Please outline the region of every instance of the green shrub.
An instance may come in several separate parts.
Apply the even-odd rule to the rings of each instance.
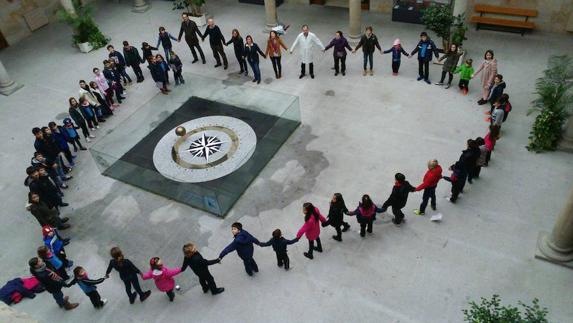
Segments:
[[[93,8],[90,6],[82,5],[79,0],[73,0],[73,3],[76,14],[70,14],[64,9],[60,9],[58,12],[59,19],[72,27],[74,31],[74,33],[72,37],[74,44],[89,42],[95,50],[104,46],[109,42],[109,38],[106,38],[101,32],[92,17]]]
[[[517,302],[522,309],[510,305],[508,306],[502,306],[499,295],[493,295],[491,299],[481,298],[481,303],[477,303],[473,301],[469,302],[470,308],[462,310],[465,322],[476,323],[548,323],[547,316],[548,312],[547,308],[542,308],[539,304],[539,300],[535,298],[532,302],[532,305],[527,305],[521,302]]]

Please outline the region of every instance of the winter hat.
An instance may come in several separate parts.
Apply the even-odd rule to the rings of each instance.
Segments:
[[[394,41],[393,46],[401,45],[401,42],[399,38],[396,38]]]
[[[67,124],[72,122],[70,118],[65,118],[63,121],[64,124]]]
[[[43,225],[45,226],[42,226],[42,232],[44,237],[47,237],[49,234],[54,232],[54,230],[51,226],[47,225]]]

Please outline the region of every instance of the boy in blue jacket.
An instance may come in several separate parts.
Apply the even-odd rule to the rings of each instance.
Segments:
[[[419,77],[416,79],[419,81],[423,79],[427,84],[431,84],[429,77],[429,64],[432,59],[432,55],[433,53],[437,59],[439,57],[437,48],[433,41],[429,38],[426,32],[422,32],[420,35],[420,40],[417,46],[411,53],[411,56],[418,52],[419,72]]]
[[[239,257],[243,260],[245,269],[249,276],[253,276],[253,272],[258,272],[259,270],[257,265],[253,257],[254,250],[253,245],[254,244],[260,245],[259,240],[246,231],[242,229],[242,224],[238,222],[234,222],[231,227],[231,231],[235,239],[220,253],[219,258],[220,260],[227,254],[236,250]]]
[[[277,260],[277,265],[282,268],[284,263],[284,270],[289,270],[289,266],[290,262],[287,252],[287,246],[295,243],[300,240],[297,238],[290,240],[285,239],[282,235],[281,229],[275,229],[272,234],[272,238],[268,241],[264,243],[259,244],[260,247],[265,247],[272,246],[272,247],[276,254]]]
[[[98,293],[96,285],[102,283],[106,278],[102,278],[94,280],[89,278],[87,273],[83,267],[78,266],[74,268],[74,278],[67,286],[69,287],[77,283],[82,290],[89,298],[95,308],[98,309],[102,308],[107,302],[107,299],[102,299],[99,293]]]

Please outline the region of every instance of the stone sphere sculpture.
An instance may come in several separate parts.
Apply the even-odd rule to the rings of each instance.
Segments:
[[[184,127],[180,126],[175,129],[175,132],[178,137],[179,136],[184,136],[186,133],[186,129]]]

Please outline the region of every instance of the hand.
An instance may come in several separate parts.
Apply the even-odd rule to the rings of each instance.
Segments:
[[[109,277],[109,275],[107,273],[105,276],[105,279],[108,279]]]
[[[357,52],[356,51],[354,48],[352,51],[353,54]]]
[[[217,262],[220,264],[222,260],[221,258],[217,258]]]
[[[470,78],[473,79],[474,78],[474,74],[472,74]]]

